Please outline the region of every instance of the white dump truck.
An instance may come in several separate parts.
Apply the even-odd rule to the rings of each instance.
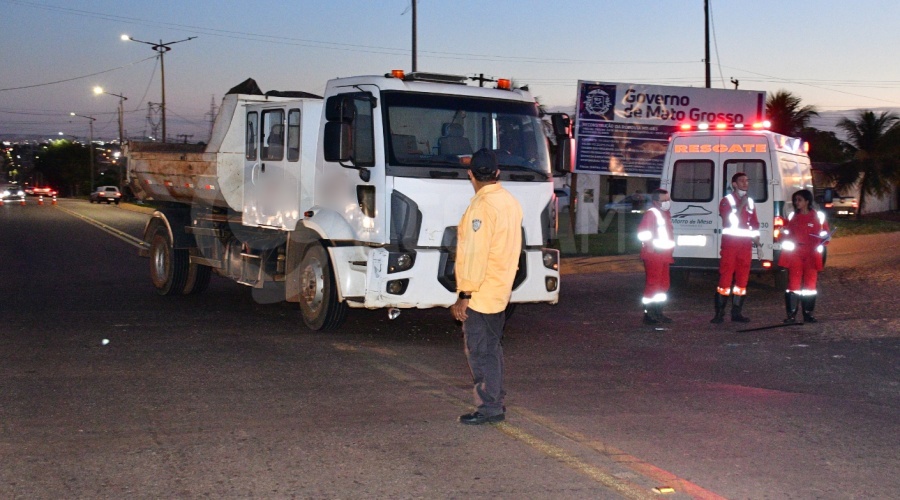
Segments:
[[[127,152],[129,185],[135,196],[158,206],[144,232],[152,282],[159,294],[177,296],[204,291],[213,272],[251,287],[274,290],[288,302],[298,302],[305,326],[314,330],[337,328],[350,308],[423,308],[449,306],[457,300],[454,271],[456,227],[474,192],[465,172],[472,153],[485,147],[496,152],[500,164],[502,184],[518,199],[523,209],[523,246],[511,303],[557,303],[559,291],[559,253],[545,246],[556,226],[552,172],[568,170],[569,154],[561,154],[551,169],[548,143],[535,99],[525,90],[510,88],[509,81],[501,80],[494,89],[467,85],[464,77],[394,71],[384,75],[341,78],[328,81],[324,97],[288,92],[261,93],[251,79],[225,96],[208,145],[195,145],[130,142]],[[567,122],[559,127],[560,145],[568,138]]]

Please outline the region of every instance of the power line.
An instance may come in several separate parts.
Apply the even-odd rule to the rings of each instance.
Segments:
[[[0,92],[4,91],[17,90],[39,87],[51,85],[68,82],[114,71],[126,68],[150,59],[153,59],[157,56],[152,56],[122,66],[86,75],[74,77],[56,81],[30,85],[0,89]]]

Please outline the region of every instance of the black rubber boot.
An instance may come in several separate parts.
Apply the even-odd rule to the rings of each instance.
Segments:
[[[815,308],[816,300],[816,295],[808,295],[801,298],[804,322],[809,323],[816,323],[817,320],[812,314]]]
[[[785,294],[785,305],[787,317],[782,323],[796,323],[796,315],[798,311],[799,305],[799,296],[795,293],[787,291]]]
[[[643,323],[646,325],[655,325],[659,323],[653,314],[653,304],[644,304],[644,312]]]
[[[659,302],[654,304],[654,308],[653,312],[654,312],[655,319],[661,323],[672,323],[673,321],[672,319],[664,315],[662,311],[665,303]]]
[[[709,321],[711,323],[718,324],[724,322],[724,315],[727,302],[728,296],[716,292],[715,297],[715,317]]]
[[[746,323],[750,322],[750,319],[742,315],[742,309],[745,300],[745,296],[741,295],[732,295],[732,301],[731,318],[732,322]]]

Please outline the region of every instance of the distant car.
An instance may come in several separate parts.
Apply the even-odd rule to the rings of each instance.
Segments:
[[[108,204],[114,203],[118,205],[121,199],[122,195],[117,187],[113,186],[99,186],[90,196],[90,203],[100,203],[105,202]]]
[[[858,200],[853,197],[848,197],[836,196],[832,198],[832,203],[825,203],[825,208],[831,210],[831,213],[836,217],[850,217],[856,215],[858,208]]]
[[[25,197],[25,192],[20,186],[16,185],[8,185],[3,187],[2,191],[0,191],[0,199],[5,202],[24,201]]]
[[[614,211],[620,213],[644,213],[650,208],[651,204],[650,196],[646,194],[633,194],[625,197],[617,201],[605,204],[606,211]]]
[[[34,196],[41,196],[50,197],[55,196],[59,193],[54,189],[47,186],[39,187],[41,186],[33,186],[25,189],[26,194]]]

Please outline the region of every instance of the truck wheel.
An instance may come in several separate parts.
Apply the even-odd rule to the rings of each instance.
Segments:
[[[197,294],[201,293],[207,289],[212,275],[212,267],[195,264],[190,264],[183,294]]]
[[[187,250],[175,249],[165,228],[159,227],[153,235],[150,242],[150,268],[151,280],[158,294],[165,296],[170,295],[183,294],[189,271],[189,256]]]
[[[309,329],[316,330],[329,330],[337,328],[346,318],[347,305],[338,301],[333,272],[327,253],[322,245],[316,243],[308,246],[300,262],[300,299],[299,303],[304,322]]]

